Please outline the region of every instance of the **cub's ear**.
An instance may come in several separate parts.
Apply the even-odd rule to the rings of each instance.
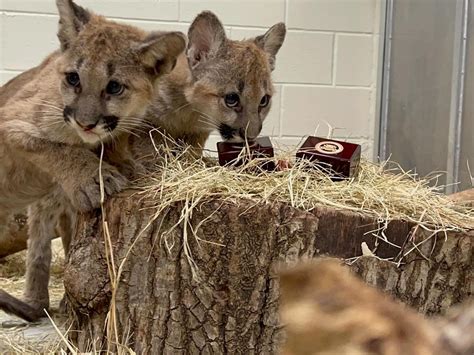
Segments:
[[[78,34],[89,21],[92,15],[89,11],[76,4],[71,0],[56,0],[56,4],[59,12],[59,24],[58,37],[63,51],[69,48],[71,43],[75,40]]]
[[[188,42],[187,55],[189,64],[192,69],[202,62],[212,57],[225,42],[227,38],[222,24],[215,14],[209,11],[203,11],[194,20],[189,29],[188,34],[189,44]]]
[[[268,55],[271,68],[273,71],[275,67],[275,58],[284,41],[286,34],[286,28],[284,23],[278,23],[273,26],[263,35],[256,37],[254,40],[257,46],[264,50]]]
[[[184,34],[180,32],[153,32],[147,36],[143,42],[138,47],[138,54],[140,59],[145,67],[151,70],[152,73],[157,76],[171,72],[176,64],[177,58],[184,50],[186,45],[186,38]]]

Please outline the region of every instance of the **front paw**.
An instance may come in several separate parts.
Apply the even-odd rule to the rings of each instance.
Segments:
[[[139,162],[130,160],[127,160],[118,166],[118,170],[125,176],[126,176],[129,181],[133,181],[138,179],[142,177],[146,174],[146,170],[144,166],[144,165]]]
[[[72,183],[65,185],[65,190],[75,208],[82,212],[86,212],[94,209],[100,207],[101,199],[101,184],[98,170],[94,174],[90,174],[81,178],[76,178]],[[128,180],[123,175],[119,173],[117,169],[109,165],[102,165],[102,176],[105,198],[121,191],[127,186]]]

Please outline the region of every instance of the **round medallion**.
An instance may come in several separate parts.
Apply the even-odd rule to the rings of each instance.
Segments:
[[[344,149],[344,148],[340,143],[329,141],[322,141],[315,145],[315,149],[320,153],[333,155],[341,153]]]

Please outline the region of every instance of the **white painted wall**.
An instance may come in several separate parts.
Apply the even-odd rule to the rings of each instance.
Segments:
[[[297,145],[303,135],[312,134],[319,124],[318,135],[326,135],[328,130],[325,121],[335,128],[334,137],[344,138],[362,144],[366,155],[372,157],[375,132],[380,16],[381,0],[187,0],[77,0],[78,3],[106,16],[151,30],[179,30],[186,32],[191,21],[200,11],[208,9],[214,11],[226,26],[230,38],[237,39],[258,35],[277,22],[284,21],[289,29],[286,40],[277,58],[277,67],[274,76],[277,91],[272,110],[264,125],[264,133],[270,135],[276,143],[283,145]],[[54,0],[0,0],[0,83],[4,83],[22,71],[38,64],[48,53],[57,48],[58,44],[56,37],[57,19]],[[211,137],[209,148],[214,148],[218,137]]]

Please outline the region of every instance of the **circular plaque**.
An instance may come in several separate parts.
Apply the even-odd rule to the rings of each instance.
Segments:
[[[322,141],[315,145],[315,150],[319,152],[320,153],[334,155],[340,153],[344,150],[344,148],[340,143],[329,141]]]

